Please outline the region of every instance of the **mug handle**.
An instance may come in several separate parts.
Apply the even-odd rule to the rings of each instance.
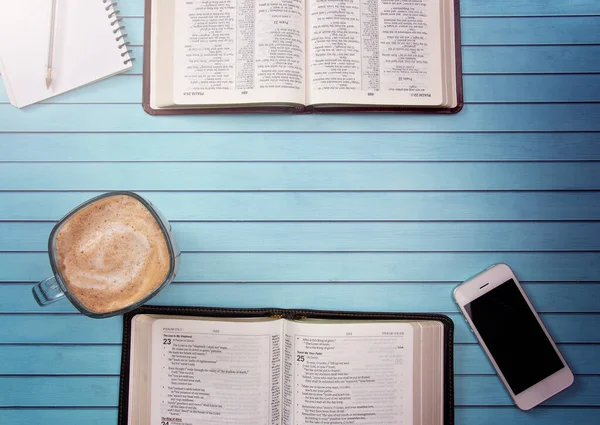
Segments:
[[[32,288],[33,295],[35,299],[40,306],[44,306],[55,302],[65,297],[65,295],[56,281],[55,276],[52,276],[40,282]]]

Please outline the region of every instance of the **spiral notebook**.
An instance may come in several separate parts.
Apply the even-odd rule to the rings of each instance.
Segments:
[[[41,101],[91,83],[129,70],[132,66],[132,59],[119,13],[117,4],[108,0],[57,0],[56,6],[52,85],[48,90],[45,81],[49,46],[52,0],[18,0],[3,3],[2,14],[4,18],[0,27],[0,70],[10,103],[19,108]]]

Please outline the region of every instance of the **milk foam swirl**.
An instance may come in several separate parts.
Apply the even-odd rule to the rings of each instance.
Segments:
[[[157,221],[141,202],[130,196],[121,195],[102,199],[88,206],[75,214],[61,227],[56,240],[58,266],[68,289],[84,305],[90,310],[100,312],[113,311],[135,303],[151,292],[166,279],[170,265],[170,255],[165,237]]]
[[[91,288],[116,289],[128,284],[143,271],[144,265],[150,262],[155,253],[154,247],[147,235],[135,230],[132,226],[127,226],[120,223],[111,223],[102,230],[97,230],[86,232],[75,248],[80,253],[72,264],[65,264],[65,273],[71,275],[72,284],[75,286]]]

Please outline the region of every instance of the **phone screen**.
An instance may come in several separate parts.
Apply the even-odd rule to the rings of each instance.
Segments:
[[[488,349],[515,395],[520,393],[563,368],[565,366],[538,322],[534,314],[521,293],[515,281],[511,279],[502,284],[469,303],[465,305],[465,309]]]

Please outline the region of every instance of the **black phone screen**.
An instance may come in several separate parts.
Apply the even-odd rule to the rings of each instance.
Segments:
[[[563,368],[565,366],[557,354],[550,341],[539,324],[534,314],[521,293],[515,281],[511,279],[464,306],[466,311],[512,390],[515,395],[520,393]]]

